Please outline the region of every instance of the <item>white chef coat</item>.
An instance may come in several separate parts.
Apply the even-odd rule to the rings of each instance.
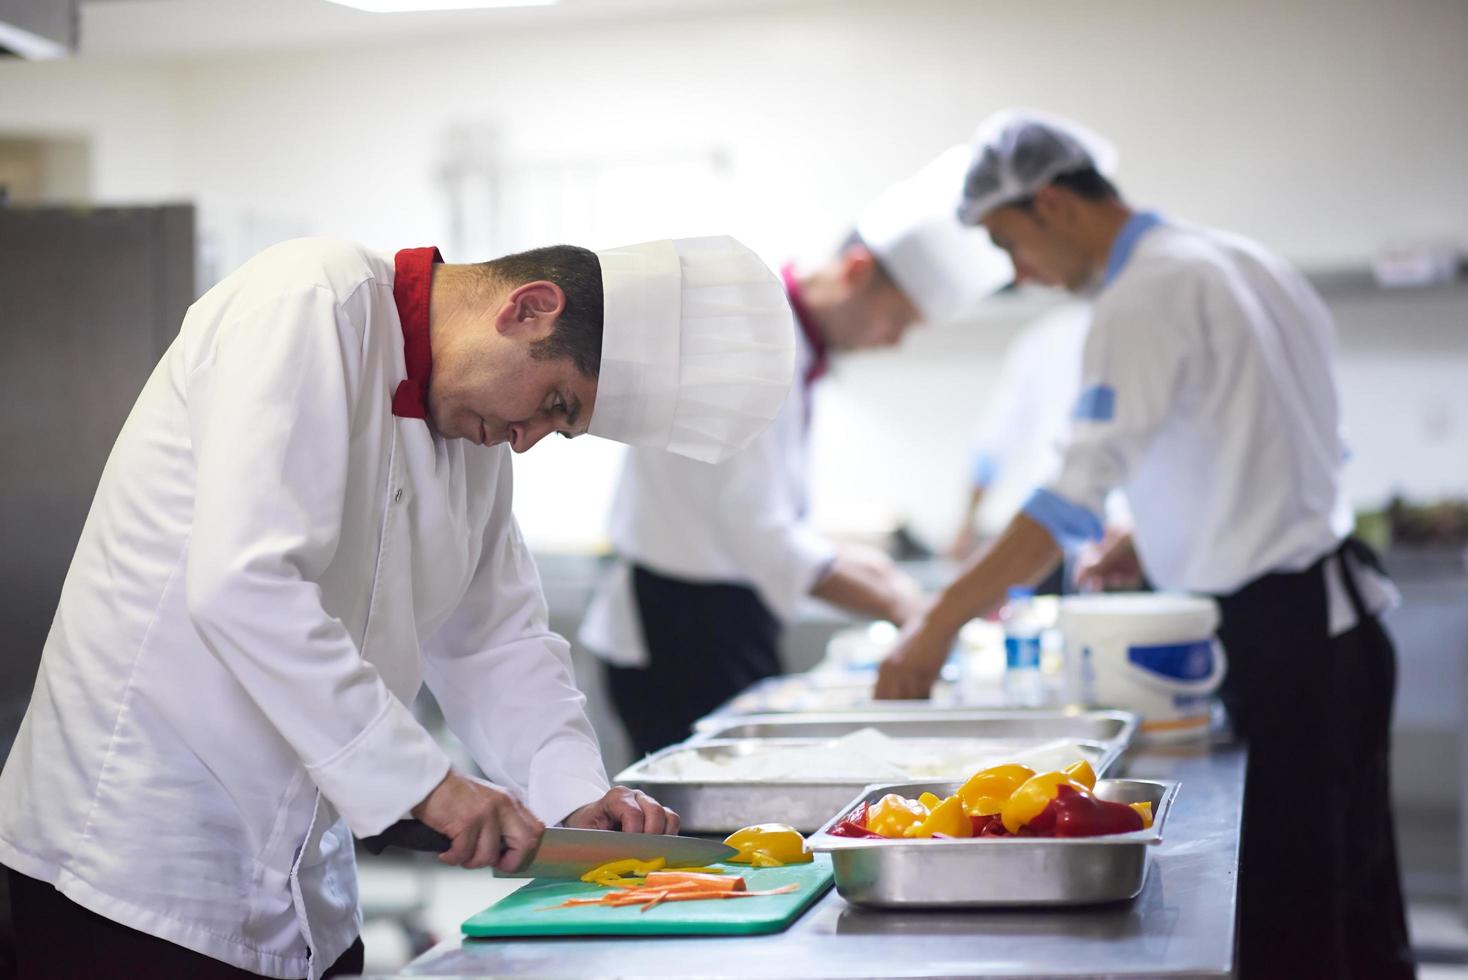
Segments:
[[[971,484],[985,489],[983,509],[987,515],[999,514],[1001,527],[1024,502],[1030,492],[1053,477],[1058,472],[1079,384],[1082,351],[1090,319],[1089,305],[1070,302],[1025,326],[1006,348],[997,385],[986,398],[985,414],[972,445]]]
[[[1024,508],[1064,545],[1100,536],[1102,503],[1108,490],[1121,485],[1134,512],[1136,552],[1149,578],[1162,589],[1228,594],[1263,574],[1303,570],[1335,549],[1352,528],[1352,513],[1339,481],[1345,455],[1332,362],[1335,343],[1333,319],[1317,293],[1297,271],[1249,240],[1215,231],[1163,222],[1154,214],[1135,214],[1112,249],[1105,286],[1097,298],[1083,356],[1081,387],[1061,470]],[[1334,568],[1329,575],[1333,632],[1354,622]],[[1362,574],[1369,607],[1386,605],[1385,580]]]
[[[345,243],[306,239],[273,246],[198,300],[134,406],[109,459],[65,583],[28,711],[0,781],[0,863],[56,886],[68,899],[120,923],[269,977],[319,976],[360,931],[351,836],[378,833],[423,799],[446,773],[449,760],[407,708],[426,678],[453,728],[491,780],[521,797],[548,824],[604,794],[607,782],[563,640],[549,632],[538,576],[512,516],[510,451],[439,439],[422,420],[391,415],[391,394],[407,373],[390,260]]]
[[[721,463],[712,465],[648,449],[630,448],[625,457],[613,503],[610,532],[617,559],[598,587],[578,635],[583,644],[606,662],[625,667],[646,667],[648,656],[632,587],[630,565],[639,564],[663,576],[694,583],[738,584],[752,588],[767,608],[784,623],[793,620],[800,600],[820,581],[836,555],[834,545],[814,530],[806,519],[808,484],[808,423],[814,385],[796,383],[770,426],[751,444]],[[806,377],[815,353],[802,331],[797,331],[797,380]]]

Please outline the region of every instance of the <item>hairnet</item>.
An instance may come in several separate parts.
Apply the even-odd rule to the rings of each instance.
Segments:
[[[980,125],[975,137],[958,210],[959,219],[967,225],[979,224],[986,215],[997,208],[1027,198],[1063,174],[1091,167],[1107,178],[1114,173],[1118,155],[1112,143],[1074,122],[1032,110],[1009,109],[993,114]]]

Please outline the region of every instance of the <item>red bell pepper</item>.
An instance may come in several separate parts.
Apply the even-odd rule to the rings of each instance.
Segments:
[[[866,803],[862,803],[834,826],[828,833],[832,836],[850,838],[875,839],[881,839],[881,835],[871,831],[866,828],[868,808]]]

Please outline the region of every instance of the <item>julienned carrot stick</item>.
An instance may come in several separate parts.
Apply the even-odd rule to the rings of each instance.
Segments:
[[[620,907],[632,905],[643,905],[643,911],[663,902],[691,901],[768,896],[792,893],[799,887],[792,883],[781,888],[758,891],[740,891],[725,889],[712,889],[699,882],[683,882],[671,884],[663,888],[645,887],[639,889],[617,890],[592,898],[571,898],[556,906],[546,907],[542,910],[570,907],[597,905]]]
[[[735,891],[712,893],[673,893],[668,895],[666,901],[694,900],[708,898],[731,899],[768,896],[792,893],[799,889],[795,883],[780,888],[760,891]]]
[[[742,891],[746,889],[744,877],[711,875],[700,873],[677,871],[659,871],[650,873],[646,877],[646,887],[661,887],[670,885],[690,883],[716,891]]]

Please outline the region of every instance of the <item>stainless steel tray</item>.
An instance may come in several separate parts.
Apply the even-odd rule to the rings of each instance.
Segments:
[[[1123,901],[1136,897],[1145,883],[1149,846],[1161,842],[1163,828],[1179,783],[1114,778],[1097,782],[1095,793],[1099,798],[1124,803],[1151,801],[1155,820],[1151,828],[1133,833],[1086,838],[992,838],[904,840],[880,840],[833,837],[826,832],[861,803],[874,803],[889,792],[913,798],[925,791],[948,797],[957,789],[957,782],[916,782],[870,786],[840,809],[810,840],[811,849],[832,854],[836,887],[841,897],[854,904],[878,907],[983,907],[1073,905]]]
[[[864,728],[875,728],[892,737],[921,738],[959,737],[968,738],[1017,738],[1032,737],[1038,740],[1061,738],[1117,743],[1125,750],[1136,732],[1139,720],[1134,713],[1110,709],[1041,710],[1025,709],[933,708],[917,711],[895,708],[821,714],[785,714],[730,716],[700,729],[688,742],[753,738],[837,738]]]
[[[743,719],[737,737],[713,738],[706,734],[660,751],[618,773],[615,782],[643,790],[680,814],[682,830],[692,833],[722,833],[760,822],[783,822],[805,833],[814,832],[856,793],[872,783],[872,777],[684,779],[658,773],[676,753],[691,753],[703,760],[713,761],[778,748],[810,747],[864,728],[874,728],[891,737],[930,740],[959,739],[1032,739],[1035,746],[1054,739],[1071,739],[1091,750],[1098,775],[1106,773],[1126,749],[1137,726],[1137,716],[1126,712],[993,712],[963,711],[919,716],[892,715]]]
[[[695,731],[724,724],[733,718],[751,715],[810,713],[822,714],[892,710],[919,712],[958,706],[952,684],[940,680],[935,684],[932,698],[920,700],[876,701],[871,694],[876,678],[875,672],[860,674],[835,673],[825,674],[807,672],[770,677],[755,683],[696,722]]]

